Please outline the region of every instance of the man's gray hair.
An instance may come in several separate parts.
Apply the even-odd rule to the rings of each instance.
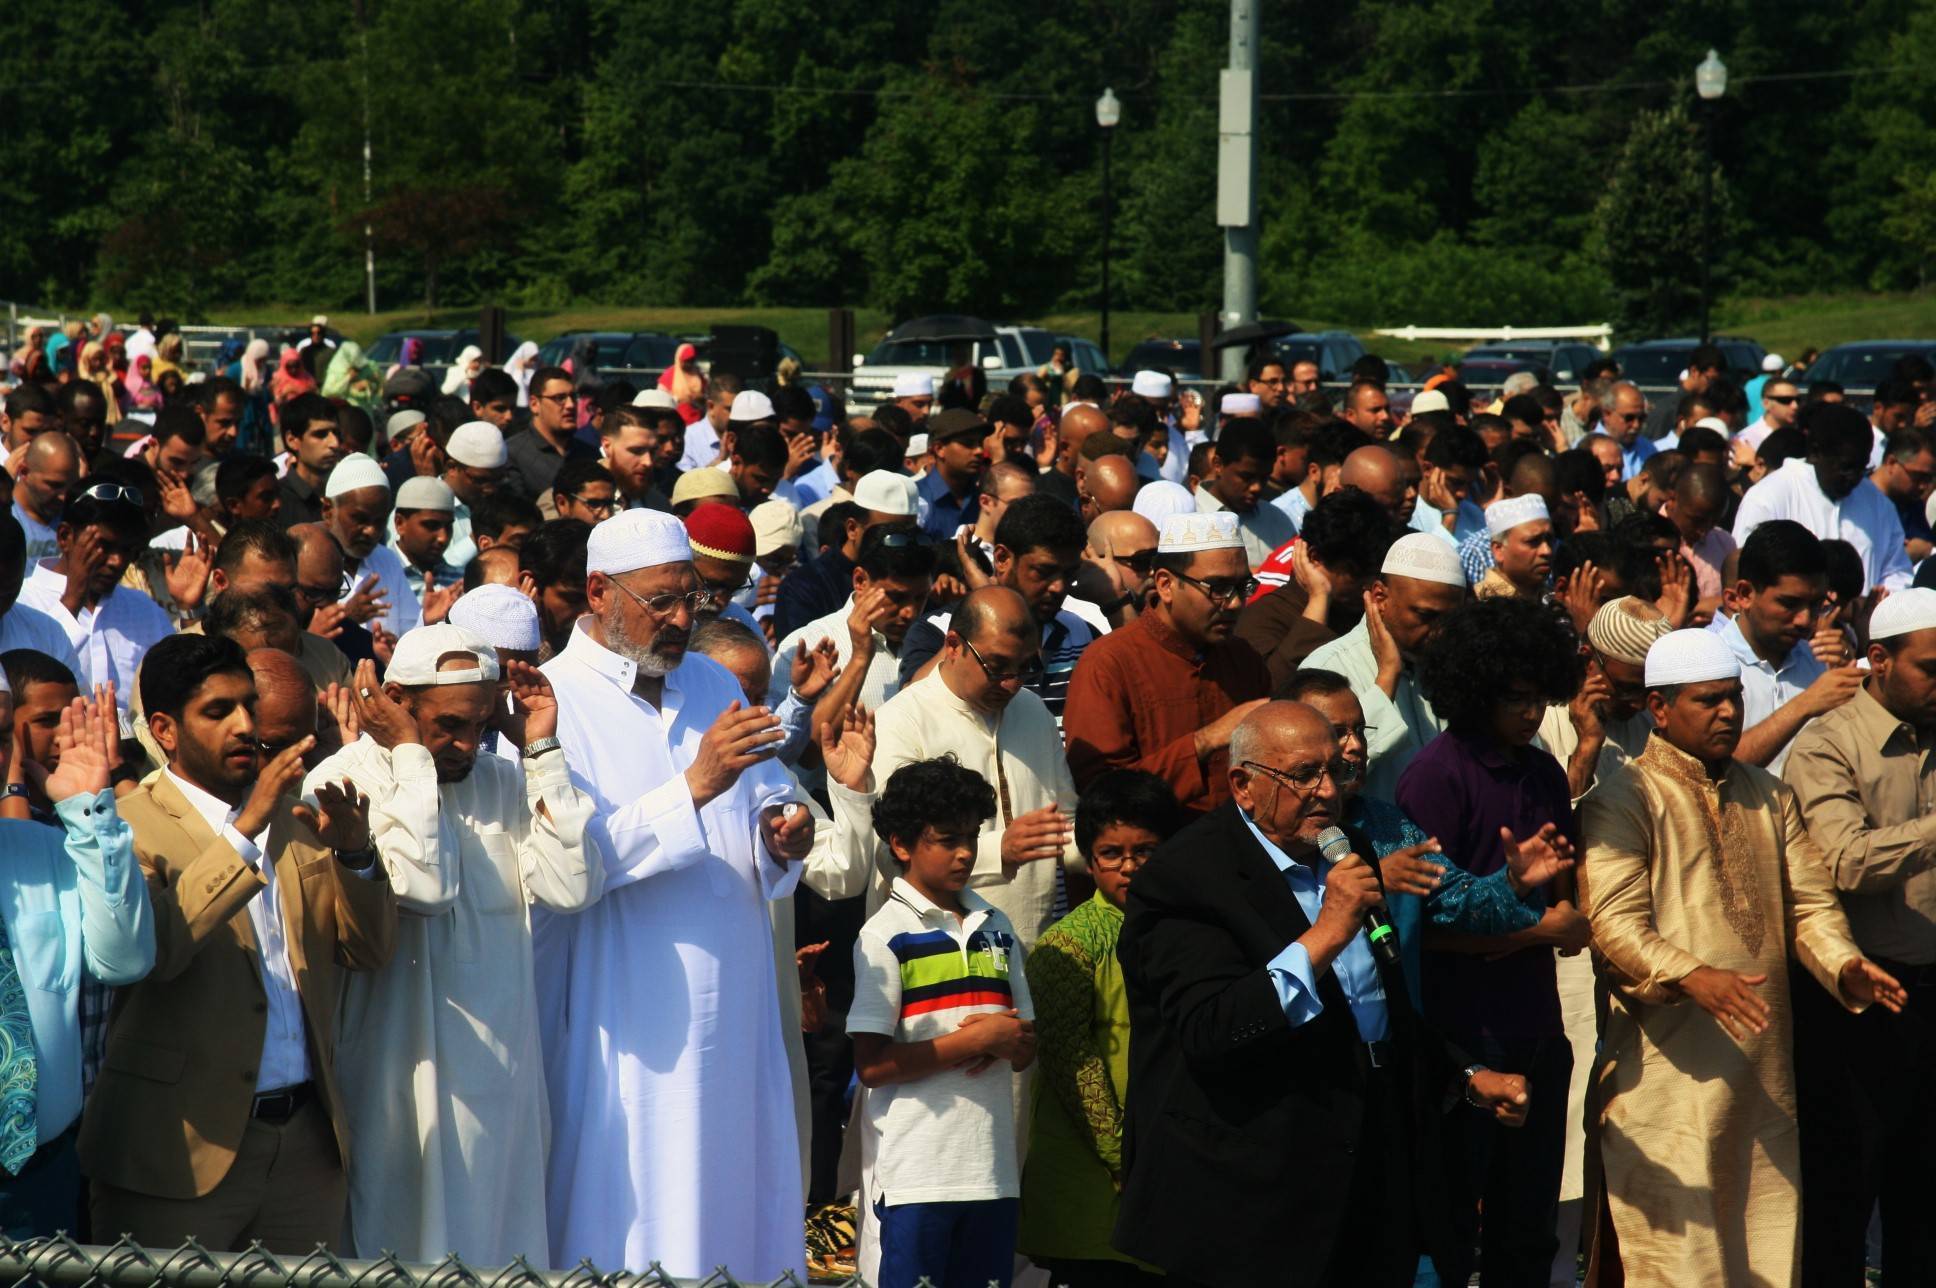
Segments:
[[[1529,371],[1520,371],[1509,375],[1501,385],[1501,399],[1507,399],[1528,392],[1538,387],[1540,382],[1537,376]]]

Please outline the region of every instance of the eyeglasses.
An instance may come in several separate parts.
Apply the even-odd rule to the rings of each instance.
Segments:
[[[610,512],[615,509],[617,501],[615,496],[605,497],[594,497],[581,494],[565,494],[567,498],[583,508],[595,512]]]
[[[1129,554],[1118,554],[1113,556],[1115,562],[1127,567],[1141,577],[1147,578],[1151,571],[1157,552],[1153,549]]]
[[[1039,656],[1032,657],[1022,664],[1021,669],[1015,672],[998,672],[993,669],[970,641],[962,637],[961,642],[974,658],[990,682],[996,684],[1019,683],[1025,685],[1038,682],[1045,672]]]
[[[1174,574],[1180,580],[1190,584],[1198,589],[1214,604],[1225,604],[1247,600],[1257,589],[1259,584],[1255,579],[1246,578],[1243,582],[1223,585],[1214,585],[1179,572]]]
[[[1376,726],[1361,722],[1354,724],[1343,724],[1335,723],[1331,726],[1333,736],[1341,742],[1348,737],[1353,737],[1362,742],[1368,742],[1370,735],[1376,732]]]
[[[697,615],[716,598],[713,591],[704,589],[683,593],[667,593],[646,598],[614,579],[608,578],[610,584],[621,590],[656,618],[669,620],[675,613],[682,602],[690,615]]]
[[[1799,395],[1788,395],[1784,396],[1770,395],[1763,395],[1764,401],[1782,405],[1791,405],[1799,401]]]
[[[755,582],[750,576],[741,583],[730,585],[705,584],[699,594],[714,602],[726,602],[736,595],[754,588]]]
[[[139,507],[143,504],[143,496],[139,489],[126,485],[111,483],[99,483],[86,488],[77,493],[73,499],[87,498],[110,503],[124,501]]]
[[[931,543],[925,534],[917,531],[891,531],[882,533],[877,537],[873,538],[870,544],[890,549],[900,549],[927,546]]]
[[[1118,849],[1114,847],[1098,847],[1091,853],[1089,861],[1095,867],[1103,870],[1116,871],[1128,866],[1139,867],[1150,860],[1159,847],[1151,844]]]
[[[570,402],[574,395],[569,391],[561,393],[534,395],[536,401],[563,403]]]
[[[1316,789],[1324,777],[1329,776],[1335,786],[1353,780],[1355,775],[1351,766],[1341,758],[1330,761],[1301,766],[1292,770],[1281,770],[1252,761],[1240,762],[1241,767],[1260,773],[1300,794],[1308,794]]]

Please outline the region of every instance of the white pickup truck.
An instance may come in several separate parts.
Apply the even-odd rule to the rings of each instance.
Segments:
[[[851,398],[861,401],[890,398],[897,378],[906,373],[928,374],[937,384],[958,364],[963,353],[983,368],[990,391],[1005,391],[1009,381],[1021,373],[1034,371],[1050,360],[1057,337],[1043,328],[1026,326],[996,326],[994,338],[977,341],[884,340],[865,356],[856,356]]]

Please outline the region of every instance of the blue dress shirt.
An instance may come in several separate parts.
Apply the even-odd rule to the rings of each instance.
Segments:
[[[1333,960],[1331,968],[1347,998],[1360,1038],[1366,1042],[1383,1041],[1389,1034],[1389,1011],[1367,937],[1362,929]],[[1295,940],[1270,961],[1266,967],[1288,1021],[1296,1028],[1321,1014],[1323,1007],[1307,950]],[[1245,814],[1245,824],[1282,874],[1309,921],[1315,925],[1321,912],[1325,889],[1324,880],[1331,864],[1314,855],[1315,868],[1293,860],[1265,836]]]
[[[955,499],[937,470],[931,470],[917,482],[917,494],[928,503],[928,513],[920,522],[921,530],[936,539],[951,541],[961,527],[973,525],[978,519],[980,492],[971,488],[965,501]]]

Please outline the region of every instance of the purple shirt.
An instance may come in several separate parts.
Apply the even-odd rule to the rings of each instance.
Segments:
[[[1492,739],[1449,730],[1424,745],[1399,778],[1394,801],[1426,835],[1437,838],[1448,861],[1475,876],[1486,876],[1506,866],[1500,827],[1524,838],[1551,821],[1578,846],[1579,836],[1565,770],[1548,752],[1532,746],[1511,754]],[[1427,1019],[1450,1036],[1557,1037],[1564,1032],[1557,992],[1554,952],[1531,947],[1494,961],[1463,953],[1427,952],[1422,969],[1423,1009]]]

